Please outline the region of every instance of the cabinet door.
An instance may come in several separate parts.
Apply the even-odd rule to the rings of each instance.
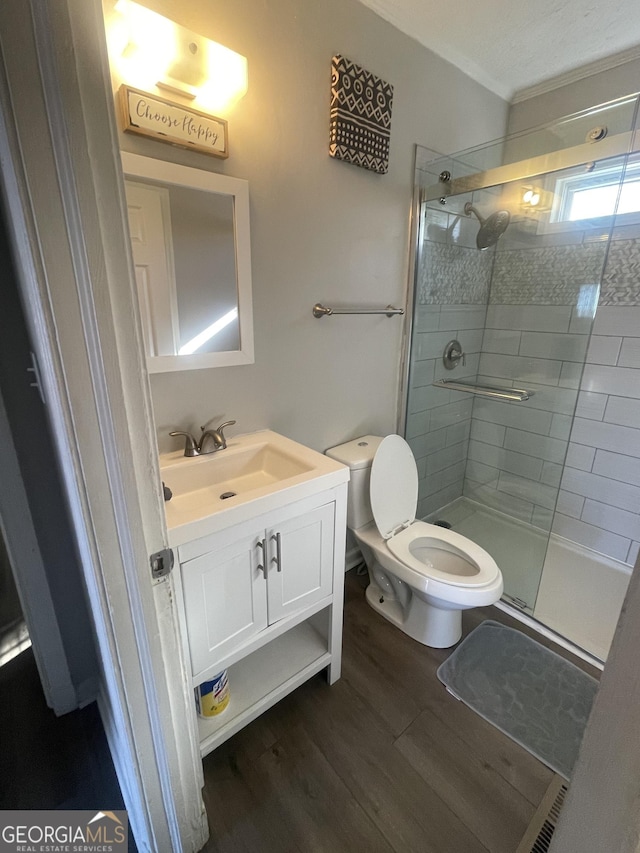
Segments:
[[[251,535],[241,538],[232,544],[184,563],[181,568],[186,621],[193,675],[213,665],[224,656],[267,625],[266,585],[263,573],[258,567],[261,562],[258,543],[262,536]]]
[[[298,516],[283,521],[267,530],[267,539],[269,550],[267,594],[268,592],[268,615],[270,624],[329,595],[332,590],[335,503],[330,503]]]

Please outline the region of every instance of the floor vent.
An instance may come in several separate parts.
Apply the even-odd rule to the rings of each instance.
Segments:
[[[568,788],[564,779],[556,775],[551,783],[518,848],[516,853],[548,853]]]

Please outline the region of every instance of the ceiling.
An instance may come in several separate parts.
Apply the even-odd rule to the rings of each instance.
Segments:
[[[637,0],[617,0],[613,3],[593,0],[481,0],[360,0],[386,20],[421,43],[506,100],[511,100],[514,95],[582,67],[596,64],[596,70],[617,65],[632,58],[640,57],[640,7]],[[588,76],[588,69],[574,77]],[[552,89],[553,84],[541,88]]]

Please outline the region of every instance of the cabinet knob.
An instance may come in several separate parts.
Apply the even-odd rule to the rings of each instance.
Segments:
[[[267,578],[267,570],[266,547],[266,539],[262,539],[257,542],[257,547],[261,549],[260,553],[262,562],[258,564],[257,569],[262,571],[265,581]]]
[[[280,572],[282,571],[281,562],[281,535],[279,531],[274,535],[272,535],[271,539],[276,542],[276,555],[272,561],[276,563],[277,571]]]

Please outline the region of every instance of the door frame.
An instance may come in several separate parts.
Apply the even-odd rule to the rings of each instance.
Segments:
[[[41,381],[81,561],[101,662],[100,709],[138,849],[147,851],[197,851],[204,845],[209,833],[201,793],[203,778],[193,714],[193,701],[181,646],[172,577],[151,581],[149,555],[168,546],[150,396],[126,225],[126,210],[100,0],[5,0],[0,6],[0,166],[7,217],[25,315],[41,372]]]

